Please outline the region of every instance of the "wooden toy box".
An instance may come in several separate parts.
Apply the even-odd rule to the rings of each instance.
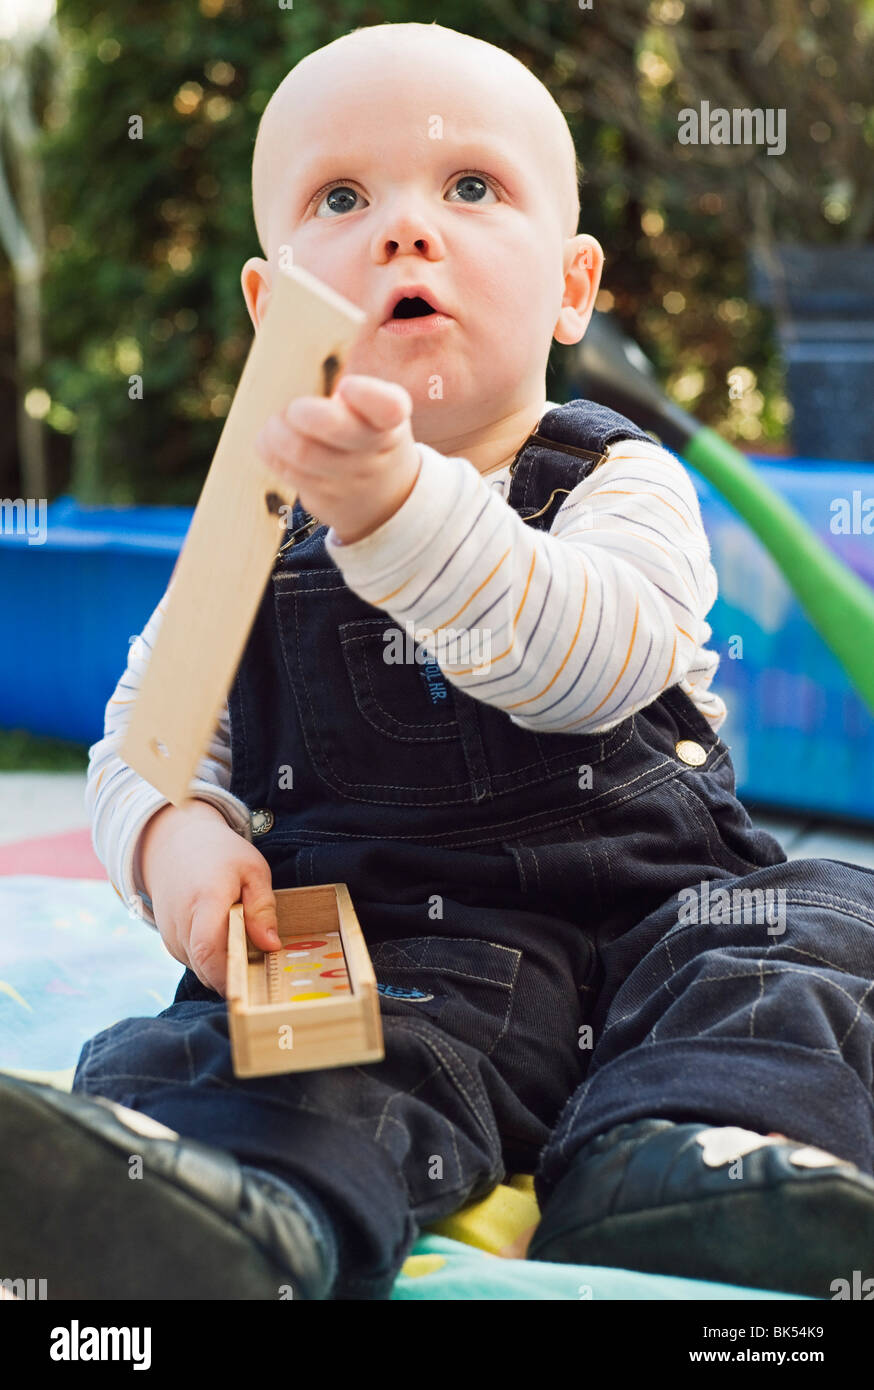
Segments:
[[[382,1061],[384,1048],[376,980],[364,938],[346,884],[337,883],[274,891],[282,950],[266,953],[253,946],[246,933],[242,903],[233,904],[229,921],[227,992],[230,1037],[235,1075],[244,1077]]]

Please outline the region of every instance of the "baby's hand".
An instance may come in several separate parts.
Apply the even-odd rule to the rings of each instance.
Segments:
[[[276,906],[270,867],[263,855],[229,826],[219,811],[205,802],[195,799],[180,807],[164,806],[147,824],[142,837],[141,859],[143,882],[151,900],[158,930],[171,956],[191,968],[204,985],[224,996],[225,991],[230,906],[242,900],[248,937],[262,950],[278,950],[281,945],[277,932]]]
[[[273,415],[261,431],[256,442],[257,451],[275,472],[292,483],[303,507],[320,522],[333,527],[342,543],[352,543],[372,533],[398,510],[413,489],[421,465],[411,430],[412,399],[403,386],[372,377],[356,375],[341,377],[331,397],[305,396],[293,400],[283,412]]]

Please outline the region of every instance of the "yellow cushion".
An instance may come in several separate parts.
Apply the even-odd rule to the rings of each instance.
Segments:
[[[492,1254],[513,1259],[523,1259],[531,1237],[539,1222],[540,1214],[534,1192],[533,1175],[522,1174],[510,1177],[506,1183],[498,1185],[488,1196],[425,1228],[430,1232],[472,1245]]]

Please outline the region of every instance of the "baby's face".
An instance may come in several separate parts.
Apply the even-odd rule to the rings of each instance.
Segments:
[[[473,406],[516,409],[543,392],[544,370],[552,335],[573,343],[581,334],[562,309],[566,270],[588,238],[574,237],[567,161],[549,113],[511,73],[486,70],[470,50],[400,40],[384,62],[366,45],[320,50],[294,72],[272,117],[255,181],[256,213],[268,254],[268,280],[277,274],[281,247],[290,247],[293,263],[307,269],[363,309],[368,317],[344,370],[399,382],[410,392],[419,415],[436,405],[465,417]],[[395,297],[408,289],[445,313],[400,321],[391,317]],[[246,276],[243,284],[256,323],[267,305],[263,294],[256,304],[259,276]],[[600,268],[600,248],[596,246],[595,289]]]

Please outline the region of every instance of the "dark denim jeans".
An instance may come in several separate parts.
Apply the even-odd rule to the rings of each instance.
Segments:
[[[186,970],[173,1005],[156,1018],[126,1019],[88,1041],[79,1062],[73,1089],[107,1096],[282,1177],[305,1179],[338,1222],[342,1298],[385,1298],[420,1227],[488,1193],[508,1172],[535,1171],[541,1209],[583,1141],[617,1123],[648,1115],[784,1132],[873,1169],[872,1062],[874,1051],[874,872],[829,860],[802,860],[763,868],[746,877],[714,876],[710,887],[785,889],[785,924],[748,910],[729,924],[679,922],[677,897],[607,942],[536,910],[451,908],[456,937],[412,937],[375,945],[371,952],[379,981],[425,998],[382,997],[386,1060],[371,1065],[238,1081],[231,1071],[225,1004]],[[492,939],[466,937],[467,916]],[[592,881],[581,885],[581,903],[595,893]],[[614,856],[611,871],[622,875],[621,855]]]
[[[280,554],[229,697],[234,793],[259,814],[256,843],[270,864],[275,888],[346,882],[381,984],[386,1057],[379,1064],[238,1081],[231,1071],[225,1003],[186,970],[173,1005],[156,1018],[125,1019],[85,1044],[73,1088],[106,1096],[316,1192],[336,1223],[340,1247],[340,1298],[385,1298],[419,1228],[488,1193],[509,1172],[534,1172],[541,1209],[585,1140],[620,1122],[648,1116],[777,1130],[855,1161],[870,1173],[874,1164],[874,872],[832,860],[788,861],[778,842],[753,826],[736,796],[729,750],[678,685],[603,734],[535,733],[448,682],[438,699],[420,664],[387,666],[382,653],[392,618],[353,594],[327,555],[322,527]],[[640,436],[632,424],[580,400],[551,412],[517,457],[508,502],[530,524],[546,528],[564,493],[591,470],[611,439]],[[470,627],[488,626],[489,613],[470,610]],[[763,894],[724,900],[719,889]]]

